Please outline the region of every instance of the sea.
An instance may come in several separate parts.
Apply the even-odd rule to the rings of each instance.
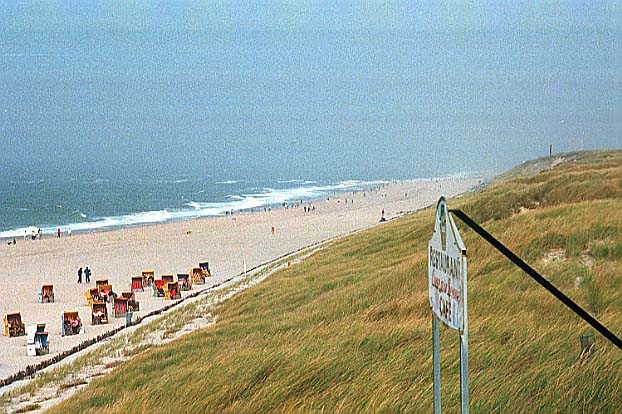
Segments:
[[[501,172],[525,160],[565,151],[622,147],[622,10],[616,2],[524,6],[498,3],[438,5],[432,1],[328,2],[96,1],[0,1],[0,237],[19,237],[40,227],[46,234],[58,230],[93,231],[275,207],[294,200],[310,200],[391,181]]]
[[[68,178],[64,179],[40,179],[23,182],[17,181],[4,181],[0,186],[0,197],[3,201],[0,213],[0,238],[22,238],[40,230],[45,235],[55,235],[59,228],[64,235],[69,230],[78,232],[93,231],[207,217],[211,217],[280,208],[302,201],[311,203],[318,199],[331,197],[338,193],[378,188],[388,182],[380,180],[376,181],[349,180],[331,183],[325,182],[294,180],[268,181],[239,180],[215,181],[198,178],[117,180]]]

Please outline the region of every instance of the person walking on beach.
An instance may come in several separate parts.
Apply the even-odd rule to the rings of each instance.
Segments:
[[[61,236],[61,230],[59,227],[57,230],[57,237],[60,238]]]
[[[85,283],[90,283],[91,270],[90,269],[87,265],[84,271],[85,279]]]
[[[81,266],[78,271],[78,283],[82,283],[82,278],[83,270]]]

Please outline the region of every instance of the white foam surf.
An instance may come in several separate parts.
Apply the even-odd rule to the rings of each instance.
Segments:
[[[55,234],[59,227],[65,233],[69,228],[73,231],[93,231],[102,229],[143,225],[211,216],[222,216],[232,211],[236,212],[245,211],[300,201],[306,201],[323,198],[329,196],[336,192],[351,191],[368,188],[386,183],[386,181],[367,181],[350,180],[328,185],[304,185],[283,189],[265,188],[261,191],[253,194],[227,195],[222,202],[200,202],[192,200],[186,202],[182,209],[167,209],[134,213],[130,214],[106,217],[95,217],[87,221],[59,225],[42,228],[43,234]],[[31,234],[34,229],[35,233],[39,229],[31,226],[0,232],[0,238],[15,238]],[[73,211],[83,218],[87,218],[86,214],[79,211]]]

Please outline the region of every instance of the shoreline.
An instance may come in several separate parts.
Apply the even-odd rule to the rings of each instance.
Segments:
[[[373,191],[395,181],[376,180],[372,181],[347,180],[335,183],[317,186],[305,187],[296,187],[281,189],[263,188],[267,190],[286,193],[279,196],[280,201],[268,200],[253,207],[241,207],[235,203],[248,199],[252,200],[265,194],[261,193],[235,196],[240,198],[233,201],[189,201],[188,205],[193,204],[198,207],[182,209],[176,207],[165,207],[158,210],[151,210],[121,213],[116,215],[97,217],[93,220],[51,225],[24,225],[0,231],[0,241],[25,241],[40,240],[44,238],[57,238],[57,229],[61,230],[63,238],[68,236],[67,231],[71,229],[71,234],[88,233],[179,222],[208,218],[224,217],[234,213],[238,214],[259,212],[263,209],[276,209],[281,208],[286,204],[292,204],[301,201],[305,203],[312,203],[334,195],[338,193],[346,193],[352,191]],[[301,189],[317,191],[317,196],[310,197],[294,198],[291,193]],[[219,205],[218,212],[201,213],[201,204],[210,204]],[[132,218],[136,219],[140,217],[152,217],[138,222],[124,221]],[[107,223],[108,220],[120,220],[114,224]],[[402,182],[416,181],[420,179],[407,179]],[[162,214],[161,218],[153,218],[158,214]],[[32,240],[33,231],[37,238]],[[39,236],[38,230],[42,231]],[[224,205],[228,205],[225,209]]]
[[[197,216],[191,216],[197,209],[185,209],[165,208],[158,210],[153,210],[133,212],[112,216],[104,216],[91,221],[83,221],[51,226],[47,225],[25,225],[0,231],[0,243],[8,243],[14,240],[19,243],[31,241],[32,231],[42,230],[41,236],[37,236],[36,240],[57,238],[57,229],[61,229],[61,237],[68,237],[79,234],[104,232],[137,227],[150,226],[211,218],[226,217],[230,211],[237,215],[257,213],[270,209],[276,210],[283,208],[283,203],[274,202],[259,205],[255,207],[234,208],[221,213],[198,214]],[[468,174],[443,177],[419,178],[414,178],[402,180],[374,180],[370,181],[348,180],[328,185],[321,185],[322,190],[317,190],[321,193],[316,197],[303,197],[299,199],[290,198],[285,202],[291,204],[301,201],[305,204],[321,202],[328,197],[337,197],[342,194],[354,192],[368,192],[379,191],[386,185],[402,183],[439,182],[453,180],[462,180],[481,179],[485,175],[472,173]],[[158,220],[116,224],[97,224],[107,220],[154,214],[154,213],[173,214],[183,213],[182,216]],[[299,189],[306,189],[310,187],[297,187],[280,190],[287,191],[293,191]],[[339,186],[347,183],[353,187],[346,189],[340,189]],[[212,201],[203,203],[226,204],[227,202]],[[244,197],[254,198],[257,194],[252,194]],[[71,236],[66,232],[71,228]]]
[[[11,338],[0,336],[0,378],[5,378],[29,366],[53,357],[89,339],[125,324],[125,319],[111,319],[108,325],[91,326],[90,315],[83,292],[100,278],[109,278],[116,293],[129,290],[130,276],[139,275],[145,269],[154,269],[157,279],[163,274],[187,273],[189,269],[202,261],[209,261],[214,276],[204,285],[206,289],[230,277],[301,248],[379,224],[381,210],[385,210],[387,220],[424,207],[436,201],[441,192],[448,197],[466,192],[479,184],[480,179],[451,179],[440,183],[412,181],[387,184],[383,191],[338,194],[325,200],[313,201],[317,211],[305,212],[302,207],[274,209],[268,212],[244,212],[230,216],[210,217],[74,234],[70,237],[48,237],[38,240],[0,246],[0,255],[5,265],[0,271],[0,312],[3,316],[10,312],[19,311],[24,324],[46,323],[50,342],[50,355],[35,357],[26,357],[26,337]],[[64,310],[78,310],[86,332],[77,335],[60,337],[60,318]],[[173,303],[151,295],[151,288],[136,294],[141,310],[134,315],[139,317]],[[37,302],[37,287],[44,283],[53,283],[56,297],[56,303],[42,304]],[[77,267],[89,265],[93,272],[90,284],[76,284]],[[196,288],[183,296],[197,292]]]

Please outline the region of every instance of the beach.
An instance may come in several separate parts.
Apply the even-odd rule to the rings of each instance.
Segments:
[[[336,194],[325,199],[307,201],[296,207],[276,208],[269,211],[235,212],[231,215],[87,233],[75,233],[68,238],[64,233],[61,238],[48,236],[38,240],[18,239],[16,245],[8,245],[6,241],[0,247],[0,314],[19,312],[26,326],[44,322],[49,333],[50,351],[48,355],[33,357],[26,356],[26,337],[9,338],[5,336],[0,337],[0,380],[29,365],[37,363],[125,323],[125,318],[113,318],[109,307],[110,324],[91,326],[91,314],[83,293],[99,279],[108,279],[116,293],[130,290],[130,278],[148,269],[155,270],[156,280],[163,274],[187,273],[200,262],[209,262],[212,274],[205,285],[195,285],[193,290],[204,289],[242,272],[301,248],[380,224],[382,212],[388,220],[433,204],[442,195],[448,197],[464,193],[481,183],[481,178],[448,178],[394,182],[372,189]],[[78,311],[83,323],[83,333],[61,337],[61,322],[63,311]],[[151,288],[146,287],[144,292],[136,292],[136,298],[140,303],[140,310],[135,317],[172,303],[153,296]],[[37,303],[38,292],[41,284],[53,284],[55,296],[55,303]],[[92,271],[90,284],[77,283],[77,270],[87,265]],[[193,292],[182,292],[183,297]]]

